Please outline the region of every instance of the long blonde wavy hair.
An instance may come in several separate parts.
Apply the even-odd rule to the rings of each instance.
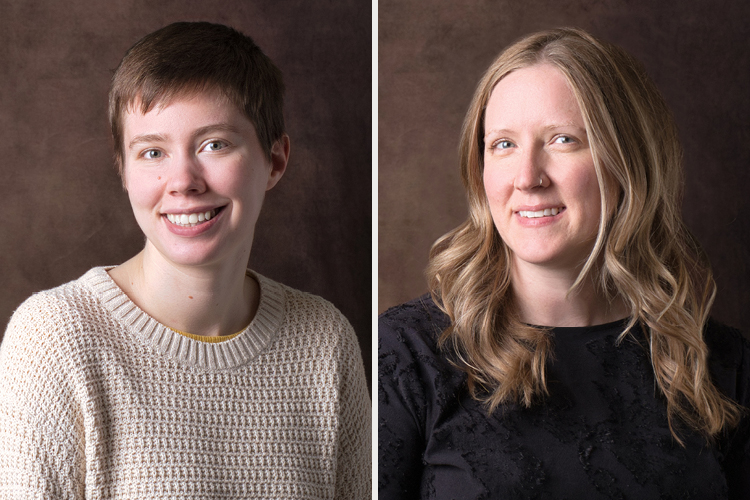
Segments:
[[[494,61],[480,81],[464,121],[460,146],[461,175],[467,192],[469,216],[466,222],[439,239],[432,247],[427,274],[432,297],[451,319],[451,325],[441,334],[440,345],[455,354],[458,365],[467,372],[472,397],[486,400],[490,413],[500,404],[514,402],[529,407],[546,393],[545,366],[553,351],[549,330],[524,324],[519,318],[511,287],[511,253],[494,227],[483,182],[484,110],[494,86],[512,71],[542,63],[553,65],[564,75],[577,100],[586,127],[602,200],[598,233],[594,246],[571,291],[580,288],[585,280],[592,280],[608,298],[621,297],[630,309],[630,319],[619,341],[629,334],[635,325],[641,325],[650,349],[650,356],[657,384],[666,400],[669,426],[676,440],[682,443],[673,425],[677,417],[709,439],[739,422],[740,408],[720,393],[710,380],[707,362],[708,350],[702,336],[716,289],[707,258],[682,221],[680,210],[683,185],[682,158],[676,127],[663,98],[640,64],[623,50],[600,40],[580,29],[563,28],[532,34],[510,46]]]

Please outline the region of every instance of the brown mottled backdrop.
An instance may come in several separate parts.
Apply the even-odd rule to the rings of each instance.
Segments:
[[[292,143],[290,164],[282,181],[268,195],[257,229],[250,265],[259,272],[291,286],[323,296],[339,307],[357,329],[369,377],[371,312],[371,3],[353,0],[326,2],[258,0],[199,1],[93,0],[0,0],[0,135],[3,145],[0,157],[0,208],[2,212],[0,231],[0,318],[3,328],[15,308],[31,293],[73,280],[93,266],[122,263],[141,249],[144,241],[113,167],[106,112],[109,79],[127,49],[144,35],[174,21],[202,20],[229,24],[252,37],[283,71],[286,85],[286,123]]]
[[[619,45],[643,62],[671,107],[677,121],[685,153],[686,188],[683,212],[687,223],[706,250],[713,265],[719,289],[713,315],[750,333],[750,83],[750,3],[738,1],[564,0],[469,0],[460,2],[409,0],[380,0],[379,5],[379,311],[426,292],[423,274],[429,249],[434,240],[464,220],[467,212],[457,165],[457,147],[461,123],[478,80],[495,56],[508,44],[530,32],[560,26],[578,26]]]

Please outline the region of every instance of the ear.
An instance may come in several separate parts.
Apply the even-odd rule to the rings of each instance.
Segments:
[[[271,151],[270,159],[271,167],[266,188],[267,191],[273,188],[281,178],[285,172],[289,157],[290,149],[290,141],[288,135],[285,134],[273,144]]]

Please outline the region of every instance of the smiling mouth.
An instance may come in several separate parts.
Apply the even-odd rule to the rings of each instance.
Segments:
[[[176,214],[169,213],[165,215],[169,222],[175,225],[183,227],[193,227],[209,221],[217,215],[224,207],[203,212]]]
[[[519,211],[518,213],[521,217],[528,218],[536,218],[556,216],[559,213],[563,211],[566,207],[557,207],[555,208],[548,208],[543,210],[535,211]]]

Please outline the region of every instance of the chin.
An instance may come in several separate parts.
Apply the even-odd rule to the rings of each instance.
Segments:
[[[572,265],[568,266],[568,264],[576,260],[567,255],[562,255],[555,253],[526,253],[515,253],[515,260],[528,264],[549,267],[575,267]]]
[[[213,264],[219,262],[221,259],[209,256],[189,255],[181,255],[173,256],[164,254],[165,260],[175,265],[183,267],[201,267]]]
[[[222,260],[222,253],[219,248],[213,247],[207,247],[204,245],[186,244],[181,242],[168,247],[153,244],[151,245],[158,255],[167,262],[180,266],[205,266]]]

